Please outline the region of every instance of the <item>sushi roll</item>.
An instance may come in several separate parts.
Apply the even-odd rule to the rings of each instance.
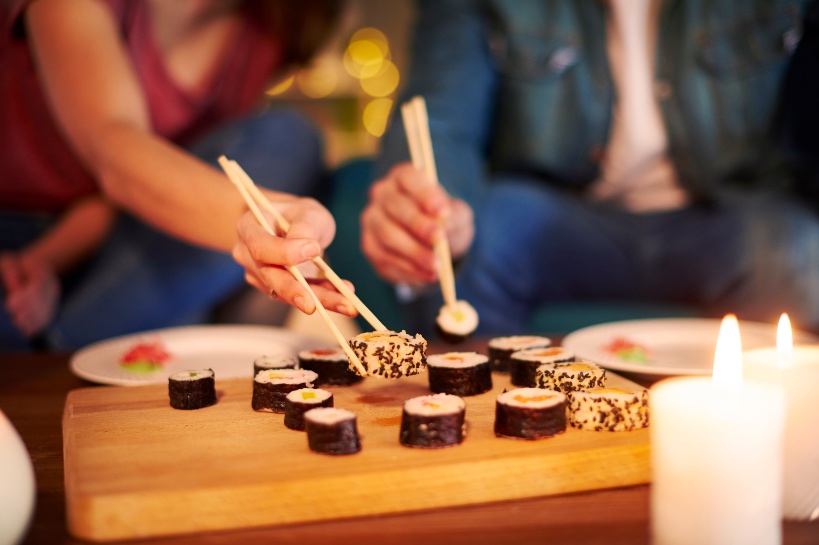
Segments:
[[[555,390],[566,394],[575,391],[604,387],[606,378],[606,370],[593,363],[585,360],[564,363],[546,364],[539,366],[536,370],[536,387]]]
[[[474,396],[492,389],[492,378],[487,356],[473,352],[451,352],[442,354],[431,355],[427,357],[427,365],[430,390],[435,393],[443,393],[461,396]]]
[[[544,348],[532,348],[519,351],[513,353],[510,358],[510,380],[513,385],[523,387],[537,387],[536,372],[538,367],[545,364],[554,364],[572,361],[575,359],[574,353],[562,347],[548,347]]]
[[[300,370],[283,369],[279,370],[272,370],[260,371],[254,379],[251,405],[254,411],[285,413],[285,397],[289,392],[307,387],[312,387],[314,382],[317,378],[317,374],[309,370]]]
[[[253,375],[255,378],[259,371],[274,369],[296,369],[298,361],[293,357],[279,356],[262,356],[253,361],[254,370]]]
[[[541,336],[528,336],[520,335],[518,336],[512,336],[496,337],[489,340],[488,347],[488,353],[490,366],[493,371],[504,372],[509,372],[511,355],[515,352],[526,349],[533,348],[543,348],[551,346],[551,339]]]
[[[340,348],[321,349],[300,351],[298,354],[299,368],[315,371],[319,376],[314,386],[347,386],[360,382],[364,378],[348,368],[348,358],[344,350]]]
[[[403,331],[398,332],[388,331],[367,332],[360,334],[350,340],[350,345],[362,364],[368,376],[377,376],[385,378],[399,378],[418,374],[426,368],[426,340],[419,334],[412,336]]]
[[[479,320],[477,312],[467,301],[461,300],[456,300],[453,304],[449,305],[445,304],[441,307],[435,321],[435,325],[436,331],[442,340],[449,343],[459,343],[464,341],[476,330]]]
[[[569,393],[569,410],[571,427],[595,431],[627,431],[647,427],[649,422],[648,399],[648,390],[631,391],[615,388],[595,388],[587,390]]]
[[[307,433],[308,445],[312,451],[323,454],[338,455],[354,454],[361,450],[361,444],[357,429],[356,414],[346,409],[330,407],[321,407],[308,410],[304,415],[305,429]]]
[[[465,415],[465,403],[463,399],[455,395],[441,393],[432,395],[422,396],[409,399],[404,403],[403,407],[399,439],[401,444],[411,447],[430,448],[440,448],[461,444],[464,439]]]
[[[212,369],[188,370],[175,373],[169,376],[169,395],[171,407],[182,410],[192,410],[199,409],[213,405],[217,402],[215,390],[215,375]]]
[[[494,430],[497,437],[509,437],[533,440],[552,436],[566,431],[566,411],[567,399],[565,395],[559,392],[535,388],[519,388],[504,392],[497,397]]]
[[[305,429],[305,425],[303,416],[306,411],[319,407],[334,407],[334,401],[333,394],[327,390],[310,388],[302,388],[290,392],[285,396],[284,417],[284,422],[285,426],[291,429],[302,431]]]

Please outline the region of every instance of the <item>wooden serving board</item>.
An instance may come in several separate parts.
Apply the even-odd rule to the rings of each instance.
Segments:
[[[496,437],[493,432],[495,396],[510,386],[508,375],[495,373],[493,391],[465,399],[468,436],[460,446],[432,450],[403,447],[398,438],[403,401],[411,397],[430,394],[426,374],[398,380],[370,378],[352,387],[332,387],[336,405],[356,412],[363,451],[349,456],[318,455],[309,450],[305,433],[285,428],[282,414],[258,413],[251,409],[252,378],[216,381],[218,404],[190,412],[170,408],[166,385],[84,388],[68,393],[63,421],[66,498],[69,529],[76,537],[99,541],[254,527],[429,509],[631,485],[649,482],[649,429],[626,432],[596,432],[571,429],[555,437],[532,441]],[[624,378],[609,373],[608,385],[639,388]]]

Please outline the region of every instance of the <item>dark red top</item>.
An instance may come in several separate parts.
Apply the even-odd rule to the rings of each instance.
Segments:
[[[20,15],[29,0],[2,0],[0,7],[0,177],[0,209],[27,211],[58,212],[80,197],[98,192],[96,183],[71,150],[52,117],[32,61]],[[140,0],[103,0],[116,19],[148,104],[153,128],[156,133],[182,146],[222,123],[246,113],[258,105],[268,82],[281,63],[281,50],[274,38],[253,24],[251,16],[225,58],[210,88],[193,94],[177,86],[166,71],[153,38],[147,2]]]

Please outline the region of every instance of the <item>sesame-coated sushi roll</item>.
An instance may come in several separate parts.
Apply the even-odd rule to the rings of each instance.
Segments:
[[[569,404],[570,422],[573,427],[593,431],[627,431],[647,427],[649,422],[648,399],[648,391],[644,389],[631,392],[616,388],[595,388],[590,390],[571,392],[569,396]]]
[[[259,371],[275,369],[296,369],[298,361],[293,357],[281,356],[269,356],[265,355],[258,358],[253,362],[254,366],[254,371],[253,376],[255,377]]]
[[[171,407],[182,410],[193,410],[203,408],[217,403],[215,391],[215,375],[212,369],[188,370],[175,373],[169,376],[169,395]]]
[[[412,336],[403,331],[399,332],[389,331],[378,331],[359,334],[350,341],[350,345],[362,364],[368,376],[377,376],[385,378],[399,378],[419,374],[426,366],[426,340],[419,334]],[[351,363],[350,369],[355,370]]]
[[[504,372],[509,372],[511,355],[515,352],[526,349],[533,348],[543,348],[551,346],[551,339],[542,336],[520,335],[518,336],[512,336],[496,337],[489,340],[488,347],[488,353],[490,366],[493,371]]]
[[[572,361],[575,359],[574,353],[562,347],[548,347],[544,348],[534,348],[522,350],[512,354],[510,360],[510,380],[513,385],[523,387],[537,387],[536,372],[537,368],[544,364],[554,364]]]
[[[606,370],[593,363],[585,360],[562,363],[550,364],[543,364],[536,369],[536,382],[538,387],[559,391],[565,394],[575,391],[604,387],[606,378]]]
[[[354,454],[361,450],[361,444],[357,429],[356,415],[349,410],[331,407],[323,407],[311,409],[304,413],[305,428],[307,433],[308,445],[311,450],[318,453],[336,455]]]
[[[519,388],[504,392],[496,398],[496,411],[494,427],[495,434],[500,437],[510,437],[534,440],[556,435],[566,430],[566,411],[567,399],[565,395],[559,392],[537,388]]]
[[[449,343],[459,343],[464,341],[474,332],[478,325],[479,319],[476,311],[466,300],[456,300],[453,304],[449,305],[445,304],[441,307],[435,321],[435,325],[436,331],[442,340]]]
[[[255,411],[285,413],[285,397],[289,392],[303,388],[312,387],[314,382],[317,378],[317,374],[313,371],[303,370],[282,369],[274,370],[260,371],[254,379],[252,398],[252,407]]]
[[[442,354],[431,355],[427,357],[427,366],[430,390],[436,393],[444,393],[462,396],[474,396],[492,389],[492,378],[487,356],[473,352],[451,352]]]
[[[319,376],[314,386],[347,386],[360,382],[364,378],[348,368],[348,358],[345,351],[340,348],[327,348],[312,350],[303,350],[298,353],[299,368],[315,371]]]
[[[334,407],[334,401],[333,394],[327,390],[310,388],[302,388],[288,393],[285,397],[284,422],[285,426],[291,429],[302,431],[305,429],[304,417],[303,416],[306,411],[319,407]]]
[[[406,401],[403,406],[402,416],[399,439],[401,444],[412,447],[429,448],[440,448],[460,444],[464,439],[465,415],[465,404],[463,399],[457,396],[441,393],[413,398]]]

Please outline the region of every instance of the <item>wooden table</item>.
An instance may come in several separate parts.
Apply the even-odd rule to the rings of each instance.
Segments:
[[[424,543],[430,545],[438,543],[450,545],[514,543],[518,545],[541,543],[636,545],[649,543],[649,485],[415,513],[238,531],[233,532],[151,540],[143,543],[158,544],[180,544],[187,543],[228,544],[261,543],[305,545],[315,543],[331,543],[339,545],[379,542],[395,545]],[[36,354],[24,355],[0,354],[0,407],[19,431],[32,457],[37,481],[37,504],[33,522],[24,543],[39,544],[85,543],[67,534],[66,523],[61,427],[62,413],[67,393],[72,389],[90,386],[87,382],[72,375],[68,367],[69,354]],[[787,523],[783,525],[784,545],[814,545],[819,543],[819,523]],[[651,377],[629,376],[631,380],[649,385]]]

